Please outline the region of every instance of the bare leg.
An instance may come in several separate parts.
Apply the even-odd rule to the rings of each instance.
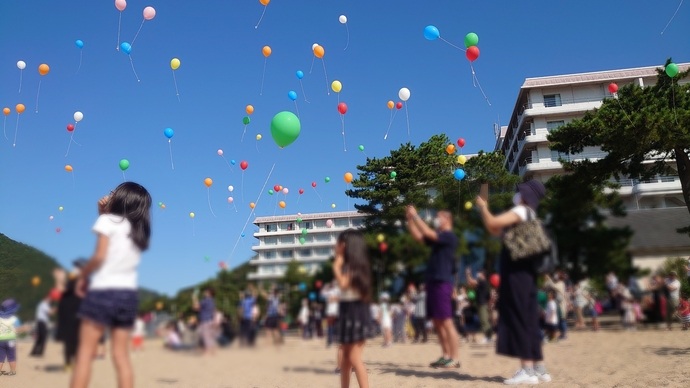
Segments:
[[[134,384],[134,380],[132,368],[129,356],[128,348],[130,337],[130,329],[114,329],[111,331],[112,353],[113,360],[118,376],[118,388],[133,388]]]
[[[453,323],[452,319],[446,319],[441,322],[441,329],[444,333],[445,350],[448,354],[452,360],[458,361],[459,357],[458,352],[458,336]]]
[[[79,348],[70,386],[72,388],[87,388],[89,383],[93,358],[98,346],[99,341],[105,331],[105,327],[88,320],[83,319],[81,323],[79,338]]]
[[[337,350],[337,365],[336,369],[340,370],[342,365],[343,355],[343,346],[339,346]]]
[[[10,368],[10,369],[12,372],[16,372],[16,366],[17,364],[15,360],[14,362],[9,362]],[[0,365],[0,371],[2,368],[1,363]]]
[[[362,355],[365,344],[365,341],[362,341],[351,345],[351,348],[349,352],[349,363],[354,369],[358,384],[360,388],[369,388],[367,372],[366,368],[362,360]],[[348,376],[350,372],[350,368],[348,368],[347,372]],[[342,376],[344,368],[341,372],[341,376]]]
[[[439,338],[439,340],[442,350],[442,355],[444,359],[448,359],[449,356],[450,358],[450,350],[446,347],[447,343],[445,339],[445,330],[443,330],[443,328],[442,321],[434,319],[432,322]]]
[[[340,368],[341,388],[349,388],[352,365],[350,361],[350,353],[353,345],[343,345],[342,350],[343,356],[340,364]]]

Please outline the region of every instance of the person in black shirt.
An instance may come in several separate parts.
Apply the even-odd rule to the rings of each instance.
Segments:
[[[493,331],[490,322],[488,303],[491,297],[489,285],[486,279],[484,270],[478,270],[476,279],[472,278],[469,267],[466,270],[466,275],[469,286],[475,288],[476,300],[482,333],[484,333],[485,337],[480,343],[485,344],[491,342],[492,333]]]

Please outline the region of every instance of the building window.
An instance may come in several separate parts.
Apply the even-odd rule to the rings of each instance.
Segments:
[[[357,228],[361,227],[363,225],[364,221],[363,219],[359,218],[352,220],[352,227]]]
[[[281,231],[290,231],[294,230],[294,224],[292,223],[283,223],[279,225],[281,226],[280,227]]]
[[[301,236],[301,238],[304,238],[305,243],[310,243],[314,241],[314,236],[312,235],[307,235],[305,236]]]
[[[332,253],[332,248],[317,248],[315,249],[314,250],[314,255],[317,256],[330,256]]]
[[[269,237],[271,238],[266,238],[262,241],[264,241],[264,245],[277,245],[278,243],[278,239],[275,237]]]
[[[330,242],[331,240],[331,234],[329,233],[322,233],[316,235],[315,240],[318,242]]]
[[[284,250],[280,252],[280,257],[283,259],[289,259],[293,257],[293,250]]]
[[[266,251],[268,252],[264,252],[264,258],[267,259],[275,259],[276,257],[276,252],[274,251]]]
[[[301,249],[299,252],[300,257],[311,257],[312,255],[312,250],[310,249]]]
[[[562,106],[561,98],[560,94],[554,94],[550,95],[544,95],[544,106],[547,107],[553,107]]]
[[[305,221],[299,224],[300,229],[313,229],[313,223],[310,221]]]
[[[557,162],[561,159],[563,159],[565,161],[569,161],[569,156],[567,153],[563,153],[553,150],[551,152],[551,161]]]
[[[278,272],[283,273],[286,271],[287,267],[288,266],[284,264],[282,265],[277,265],[277,268]]]
[[[565,123],[563,120],[559,120],[561,121],[547,121],[547,130],[550,132],[566,124]]]
[[[316,228],[326,228],[327,226],[327,221],[325,220],[318,220],[314,222],[315,229]]]
[[[294,244],[294,236],[282,236],[280,239],[280,243],[283,244]]]
[[[350,226],[350,222],[349,219],[345,219],[341,218],[342,219],[336,219],[334,222],[335,227],[348,227]]]
[[[264,274],[273,274],[275,271],[275,266],[273,265],[268,265],[266,266],[262,266],[261,268],[261,272]]]
[[[276,224],[266,224],[265,228],[266,232],[276,232],[278,229]]]

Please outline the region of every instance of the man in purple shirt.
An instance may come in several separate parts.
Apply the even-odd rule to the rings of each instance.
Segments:
[[[456,270],[455,265],[455,253],[459,240],[452,230],[452,214],[447,211],[439,211],[434,220],[434,230],[421,219],[413,206],[407,206],[407,213],[408,228],[414,239],[431,247],[432,251],[427,265],[426,280],[427,303],[426,307],[427,318],[432,320],[435,330],[438,334],[442,350],[442,357],[429,365],[435,368],[459,368],[460,364],[458,360],[458,335],[452,320],[453,316],[452,305],[453,283]]]

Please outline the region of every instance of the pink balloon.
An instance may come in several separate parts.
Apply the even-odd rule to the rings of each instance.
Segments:
[[[283,188],[283,191],[282,189],[283,194],[287,195],[289,192],[288,188]]]
[[[143,15],[145,20],[151,20],[155,17],[156,13],[155,9],[153,7],[149,6],[143,10]]]
[[[217,152],[217,153],[219,156],[223,156],[223,150],[221,149],[220,148]]]
[[[330,220],[327,220],[326,224],[328,228],[332,227],[333,223],[333,221],[329,219]]]
[[[229,202],[227,203],[232,203],[234,201],[233,197],[228,197],[227,201]]]
[[[52,220],[55,218],[52,216],[50,216],[49,219]]]
[[[124,11],[126,7],[126,0],[115,0],[115,4],[116,8],[120,11]]]
[[[301,216],[301,213],[299,212],[296,214],[299,216]]]

